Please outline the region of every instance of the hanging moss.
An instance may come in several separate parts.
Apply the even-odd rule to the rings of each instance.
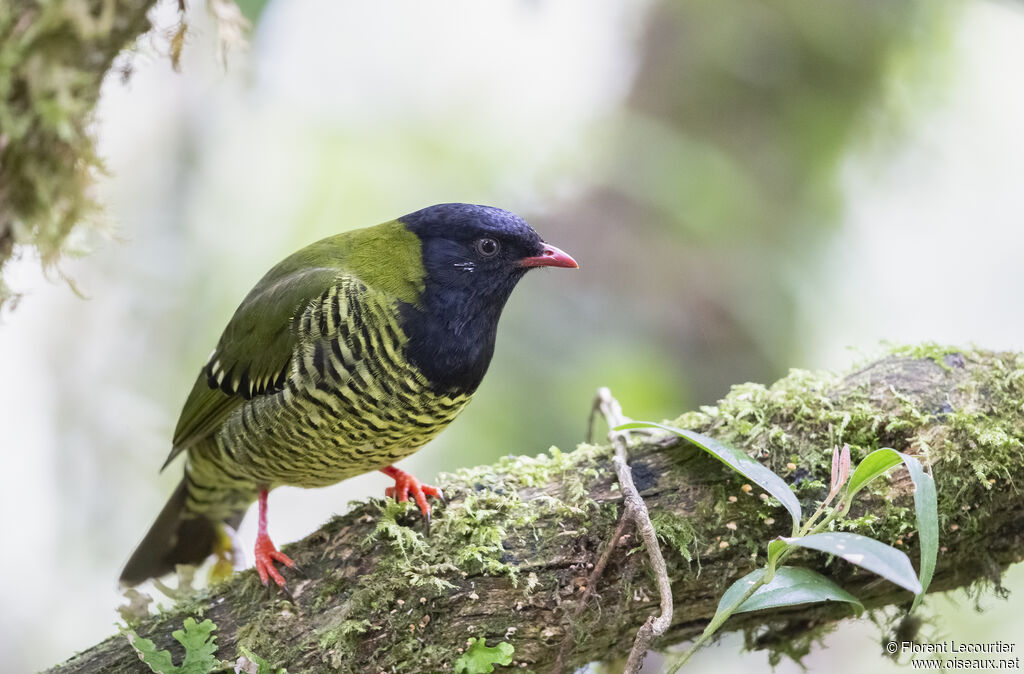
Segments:
[[[75,227],[96,227],[98,208],[91,194],[94,177],[102,170],[90,129],[102,82],[119,52],[151,27],[146,14],[156,0],[6,0],[0,4],[0,308],[14,296],[1,277],[6,262],[22,248],[36,250],[45,268],[51,268],[68,249],[69,235]]]

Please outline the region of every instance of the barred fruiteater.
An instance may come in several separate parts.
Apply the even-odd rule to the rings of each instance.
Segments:
[[[322,487],[377,469],[396,480],[385,492],[403,502],[412,496],[426,518],[431,514],[427,498],[440,492],[391,464],[423,447],[462,411],[484,376],[492,356],[499,317],[512,290],[531,267],[578,267],[569,255],[547,243],[521,218],[499,208],[462,204],[439,204],[377,226],[332,236],[301,249],[271,269],[240,304],[200,374],[182,410],[166,465],[181,453],[187,454],[183,479],[122,572],[120,582],[130,585],[171,572],[177,564],[198,564],[223,545],[222,523],[236,528],[249,504],[259,500],[259,523],[254,565],[264,585],[270,577],[281,587],[286,582],[274,564],[294,565],[270,540],[266,525],[268,491],[278,486]]]

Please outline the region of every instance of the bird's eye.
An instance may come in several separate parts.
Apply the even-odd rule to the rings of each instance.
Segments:
[[[483,238],[476,241],[475,248],[478,254],[483,257],[492,257],[498,253],[500,249],[500,244],[495,239],[489,238]]]

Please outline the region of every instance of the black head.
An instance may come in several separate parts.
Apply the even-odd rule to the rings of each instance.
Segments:
[[[513,289],[529,269],[540,266],[577,267],[575,261],[561,250],[544,243],[535,230],[517,215],[494,207],[456,203],[434,205],[399,219],[420,238],[425,276],[420,306],[402,308],[406,332],[410,338],[410,356],[438,388],[475,390],[489,363],[500,314]]]
[[[535,266],[577,266],[570,257],[543,242],[535,230],[520,217],[510,212],[493,207],[456,203],[450,203],[428,207],[399,219],[421,239],[427,285],[488,298],[503,304],[526,271]]]

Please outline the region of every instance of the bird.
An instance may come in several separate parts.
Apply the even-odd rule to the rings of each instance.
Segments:
[[[427,497],[441,497],[441,491],[393,465],[431,441],[465,408],[485,375],[493,355],[499,319],[510,293],[529,270],[542,267],[579,268],[572,256],[545,242],[523,218],[501,208],[459,203],[434,205],[381,224],[333,235],[302,248],[271,268],[242,300],[198,376],[184,404],[163,469],[180,455],[185,455],[182,479],[123,569],[119,582],[126,587],[173,572],[178,564],[198,564],[225,549],[226,527],[235,530],[252,502],[258,502],[258,531],[254,549],[254,566],[262,583],[287,584],[276,564],[294,568],[294,561],[275,547],[267,532],[268,493],[278,486],[324,487],[366,472],[381,471],[396,481],[384,494],[399,501],[413,500],[429,524],[431,507]]]

